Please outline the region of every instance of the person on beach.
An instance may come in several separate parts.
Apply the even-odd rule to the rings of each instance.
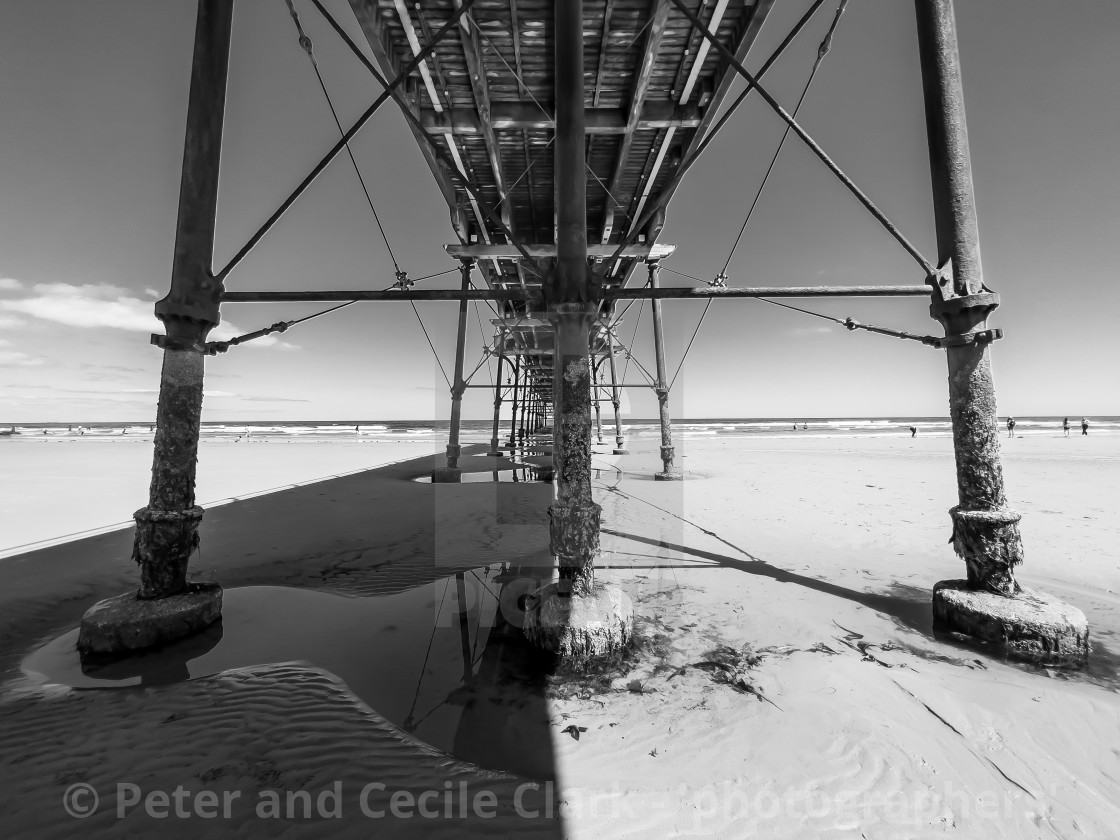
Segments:
[[[911,432],[912,438],[916,437],[917,430],[917,426],[910,426],[909,429]]]
[[[1006,424],[1008,432],[1008,437],[1011,438],[1015,437],[1014,431],[1016,423],[1013,417],[1009,417]]]
[[[1064,436],[1067,437],[1069,436],[1070,427],[1069,418],[1065,417],[1063,420],[1063,428]]]
[[[1088,432],[1089,423],[1086,418],[1083,417],[1081,420],[1081,425],[1082,435],[1086,436]]]

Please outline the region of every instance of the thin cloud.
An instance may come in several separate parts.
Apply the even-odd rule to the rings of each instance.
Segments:
[[[26,326],[26,322],[22,319],[4,315],[0,315],[0,329],[15,329],[21,327]]]
[[[278,397],[252,396],[246,396],[241,398],[242,399],[247,401],[262,402],[285,402],[308,403],[312,401],[310,400],[294,398]]]
[[[106,284],[73,285],[62,283],[45,283],[31,286],[30,295],[20,298],[0,300],[0,310],[22,314],[43,321],[49,321],[80,328],[106,328],[142,332],[151,332],[161,327],[151,310],[150,304],[132,296],[123,288]]]
[[[130,290],[110,284],[92,284],[43,283],[33,285],[25,296],[0,300],[0,312],[17,313],[41,321],[59,323],[76,328],[105,328],[147,333],[162,332],[162,324],[154,315],[151,301],[138,298]],[[222,341],[247,332],[224,319],[211,333],[211,340]],[[299,349],[295,346],[269,335],[247,343],[246,347],[285,349]],[[13,280],[11,286],[0,287],[13,291],[23,290],[23,285]],[[4,316],[0,314],[0,327],[4,326]],[[155,290],[147,289],[145,293],[152,294]]]
[[[799,327],[791,330],[791,334],[797,336],[824,334],[833,333],[833,328],[825,326],[818,326],[816,327]]]
[[[0,277],[0,290],[10,291],[17,290],[21,290],[23,286],[22,282],[13,278]]]
[[[8,350],[0,350],[0,366],[17,367],[29,367],[42,365],[44,361],[43,357],[33,356],[20,351]]]

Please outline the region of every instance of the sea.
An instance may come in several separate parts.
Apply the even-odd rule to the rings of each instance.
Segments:
[[[752,437],[877,437],[910,436],[912,427],[921,435],[950,436],[951,424],[947,417],[784,418],[699,418],[673,421],[673,433],[684,438],[711,436]],[[249,442],[284,441],[396,441],[446,438],[450,422],[427,420],[341,420],[331,421],[203,422],[201,429],[201,439]],[[107,422],[66,423],[26,423],[8,424],[0,422],[0,437],[19,436],[23,439],[102,439],[151,436],[155,428],[151,423]],[[1062,416],[1016,417],[1015,434],[1027,436],[1062,436]],[[492,433],[492,420],[463,420],[460,436],[464,443],[489,441]],[[657,419],[623,419],[623,434],[628,437],[655,437],[661,434]],[[1088,417],[1090,435],[1120,435],[1120,416]],[[602,426],[604,436],[614,433],[613,420],[604,412]],[[1070,417],[1070,435],[1081,435],[1081,417]],[[507,438],[511,430],[508,416],[500,425],[500,438]],[[1007,418],[1000,419],[1002,433]]]

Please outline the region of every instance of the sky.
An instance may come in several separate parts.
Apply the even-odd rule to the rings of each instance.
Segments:
[[[162,331],[151,307],[169,288],[195,12],[194,0],[0,0],[0,423],[115,421],[149,422],[154,418],[161,352],[149,344],[149,333]],[[998,402],[1002,414],[1120,415],[1116,237],[1120,226],[1120,7],[1097,0],[1068,0],[1058,9],[1040,0],[971,0],[956,7],[985,280],[1003,299],[991,322],[1007,335],[992,347]],[[674,417],[941,416],[948,412],[943,351],[841,327],[749,299],[713,303],[673,388]],[[446,418],[449,390],[409,306],[373,303],[354,306],[207,360],[204,421],[252,421]],[[851,0],[798,120],[926,256],[936,256],[912,2],[905,0]],[[337,132],[281,0],[238,0],[235,13],[215,258],[222,266],[337,139]],[[729,285],[921,284],[921,271],[816,159],[791,136],[729,269]],[[341,155],[226,282],[229,290],[383,288],[393,281],[392,266],[348,161]],[[665,267],[707,280],[720,272],[784,126],[758,97],[752,96],[687,177],[671,204],[660,241],[679,246]],[[397,258],[413,278],[455,268],[441,246],[454,240],[446,207],[398,109],[383,107],[352,144]],[[304,0],[295,0],[344,124],[349,124],[380,91]],[[815,311],[923,334],[940,334],[923,298],[790,301]],[[767,77],[772,94],[792,108],[835,8],[830,1]],[[311,313],[324,305],[226,304],[217,339]],[[704,306],[692,301],[665,303],[668,367],[675,371]],[[756,70],[810,1],[778,0],[746,66]],[[426,303],[418,307],[445,369],[453,359],[455,303]],[[653,369],[650,313],[633,306],[619,330],[645,368]],[[485,310],[471,316],[467,369],[473,368],[490,327]],[[656,417],[655,397],[647,390],[628,388],[625,409],[634,417]],[[464,401],[466,419],[488,418],[493,396],[477,388]],[[325,3],[359,43],[365,43],[345,0]],[[459,279],[452,273],[425,283],[426,288],[454,287]],[[695,283],[664,270],[663,285]],[[493,369],[483,366],[473,382],[488,383]],[[626,381],[642,381],[634,364]]]

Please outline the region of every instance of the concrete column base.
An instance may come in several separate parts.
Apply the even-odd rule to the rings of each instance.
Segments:
[[[683,480],[683,477],[680,473],[663,471],[661,472],[655,473],[654,478],[659,481],[676,481]]]
[[[133,653],[163,646],[193,636],[221,618],[223,589],[216,583],[189,584],[188,590],[182,594],[156,599],[140,599],[132,592],[98,602],[86,612],[82,619],[77,646],[82,659],[100,660],[124,657]]]
[[[567,664],[580,667],[593,661],[598,662],[620,657],[628,647],[633,634],[633,605],[630,598],[616,585],[595,582],[589,595],[572,594],[569,581],[560,581],[548,584],[526,599],[524,634],[534,645],[557,655]]]
[[[934,624],[936,629],[957,632],[976,639],[996,644],[1010,656],[1042,664],[1080,666],[1086,662],[1089,652],[1087,619],[1081,610],[1045,594],[1023,587],[1015,597],[1007,597],[984,591],[969,590],[966,580],[945,580],[936,584],[933,591]]]
[[[443,467],[432,470],[432,483],[461,483],[461,469],[454,467]]]
[[[625,454],[629,454],[629,450],[626,449],[620,445],[612,450],[612,454],[619,455]]]

